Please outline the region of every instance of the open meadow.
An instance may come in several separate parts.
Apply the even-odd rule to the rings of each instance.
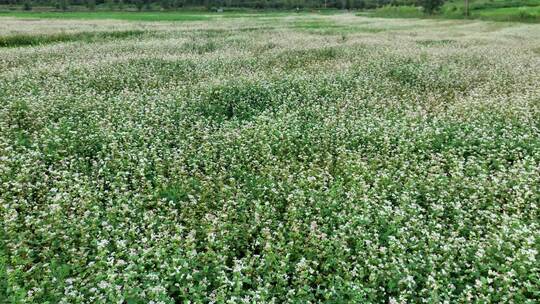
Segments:
[[[426,14],[425,10],[420,6],[416,5],[388,5],[369,10],[361,10],[356,14],[360,16],[395,18],[428,18],[451,19],[473,19],[495,21],[511,22],[540,23],[540,0],[470,0],[466,1],[460,0],[443,0],[440,8],[433,14]],[[469,2],[468,11],[465,4]]]
[[[4,13],[0,18],[0,303],[320,303],[535,303],[540,297],[540,24],[526,24],[460,20],[382,19],[340,14],[203,15],[163,21],[111,16],[104,18],[51,18],[14,17]]]

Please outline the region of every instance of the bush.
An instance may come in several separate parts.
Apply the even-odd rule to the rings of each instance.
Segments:
[[[55,6],[56,8],[61,10],[66,11],[69,9],[69,5],[68,0],[58,0],[58,1]]]
[[[443,4],[444,2],[444,0],[421,0],[421,4],[425,13],[431,15],[437,12]]]
[[[23,10],[28,11],[32,10],[32,5],[30,1],[25,1],[23,4]]]
[[[162,9],[167,10],[171,8],[172,7],[171,0],[160,0],[160,5]]]
[[[143,0],[136,0],[135,3],[135,5],[138,11],[142,11],[143,7],[144,7],[144,3]]]
[[[96,7],[96,3],[95,0],[87,0],[87,4],[86,5],[88,9],[93,11],[93,9],[94,11]]]

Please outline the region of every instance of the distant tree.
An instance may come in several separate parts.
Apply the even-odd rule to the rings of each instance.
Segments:
[[[26,0],[23,5],[23,9],[26,11],[28,11],[32,10],[32,6],[30,1],[28,0]]]
[[[0,0],[0,5],[16,5],[26,10],[31,9],[32,5],[49,6],[53,6],[60,10],[67,10],[73,7],[85,6],[90,10],[94,10],[97,6],[101,6],[111,9],[126,9],[126,4],[130,7],[135,7],[139,10],[148,10],[160,7],[164,9],[176,9],[188,6],[204,6],[211,10],[219,10],[219,8],[227,7],[266,8],[301,10],[310,10],[324,8],[349,9],[372,9],[388,5],[419,5],[423,6],[426,13],[432,13],[438,9],[444,0]]]
[[[260,0],[255,2],[254,7],[258,9],[263,9],[267,7],[267,4],[265,0]],[[220,1],[219,1],[220,3],[222,2]]]
[[[444,1],[445,0],[421,0],[421,4],[425,13],[431,15],[438,11],[441,6],[443,5]]]
[[[388,5],[390,2],[390,0],[376,0],[376,6],[378,7],[382,7]],[[419,1],[423,1],[425,0],[421,0]]]
[[[173,3],[172,4],[174,8],[179,9],[177,8],[182,8],[184,5],[184,0],[173,0]]]
[[[151,0],[143,0],[144,2],[144,9],[147,10],[151,10]]]
[[[93,11],[94,9],[95,11],[96,5],[96,1],[94,0],[87,0],[86,5],[88,9]]]
[[[59,0],[56,4],[56,8],[59,9],[64,10],[62,11],[67,11],[69,9],[69,5],[68,0]]]

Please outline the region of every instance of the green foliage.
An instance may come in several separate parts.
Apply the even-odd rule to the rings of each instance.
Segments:
[[[420,4],[423,8],[424,12],[427,14],[432,15],[437,12],[444,3],[444,0],[421,0]]]
[[[540,6],[540,0],[471,0],[469,4],[469,8],[473,11],[477,10],[492,9],[504,8],[519,7],[533,7]],[[449,7],[453,6],[462,9],[464,5],[464,1],[451,0],[445,3],[445,7]]]
[[[503,21],[540,22],[540,1],[536,0],[505,1],[499,0],[478,0],[474,1],[471,1],[469,6],[470,10],[470,18],[476,18],[488,20]],[[449,1],[442,7],[441,12],[443,16],[451,18],[463,18],[465,13],[463,1]]]
[[[57,0],[55,7],[58,9],[65,11],[67,11],[69,8],[69,1],[67,0]]]
[[[129,30],[127,31],[95,32],[62,33],[56,34],[40,34],[34,35],[24,34],[20,34],[4,36],[0,36],[0,47],[9,47],[32,46],[61,42],[78,41],[82,41],[86,42],[107,39],[122,39],[140,36],[146,32],[139,30]]]
[[[8,303],[7,298],[8,300],[8,292],[9,294],[8,286],[9,286],[7,269],[8,263],[7,249],[6,249],[4,244],[6,236],[4,230],[0,227],[0,304]]]
[[[88,9],[92,11],[95,10],[96,6],[96,4],[95,0],[87,0],[86,5]]]
[[[29,1],[25,1],[23,4],[23,10],[27,11],[31,11],[32,9],[32,3]]]
[[[160,0],[160,5],[163,9],[167,10],[172,8],[172,4],[170,0]]]
[[[131,10],[137,8],[148,10],[154,10],[176,8],[181,7],[185,5],[190,7],[199,9],[204,8],[208,11],[217,11],[224,8],[274,9],[300,10],[309,9],[359,9],[377,7],[389,3],[389,1],[383,0],[314,0],[306,1],[274,0],[270,1],[264,0],[251,1],[235,0],[117,0],[96,0],[97,7],[109,9],[123,9],[125,6]],[[29,1],[41,7],[54,7],[60,10],[71,8],[78,11],[82,5],[88,5],[86,0],[0,0],[0,5],[6,4],[11,5],[18,5],[22,7],[25,2]],[[398,0],[395,4],[411,4],[411,0]]]
[[[534,22],[540,22],[540,6],[536,7],[517,7],[494,9],[487,9],[478,11],[473,13],[479,18],[489,20],[506,21]]]
[[[375,10],[375,12],[371,15],[375,17],[400,18],[420,18],[424,15],[419,7],[413,6],[392,6],[388,5]]]
[[[141,11],[143,9],[144,5],[144,4],[143,0],[137,0],[134,2],[136,7],[138,11]]]
[[[130,12],[106,11],[84,12],[24,12],[0,12],[0,16],[4,16],[24,18],[43,19],[59,19],[92,20],[111,19],[137,21],[205,21],[214,19],[213,16],[204,15],[199,12],[189,11],[165,12],[156,13],[154,12]],[[242,15],[231,13],[228,18],[240,18],[244,16]],[[143,7],[141,4],[141,11]]]
[[[467,18],[501,21],[540,22],[540,1],[536,0],[506,1],[508,0],[474,0],[470,2],[470,13]],[[463,1],[447,1],[441,6],[441,2],[434,1],[438,3],[417,3],[425,6],[424,12],[436,18],[445,18],[458,19],[465,18],[465,10]],[[364,12],[356,13],[360,16],[382,17],[393,18],[422,18],[424,16],[418,7],[414,6],[400,5],[387,5],[370,12]]]

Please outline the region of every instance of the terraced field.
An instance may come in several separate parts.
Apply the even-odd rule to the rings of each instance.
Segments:
[[[458,21],[381,19],[344,15],[323,16],[310,14],[227,18],[178,22],[153,22],[118,20],[24,19],[0,16],[0,298],[7,303],[313,303],[534,303],[540,296],[540,25]]]

